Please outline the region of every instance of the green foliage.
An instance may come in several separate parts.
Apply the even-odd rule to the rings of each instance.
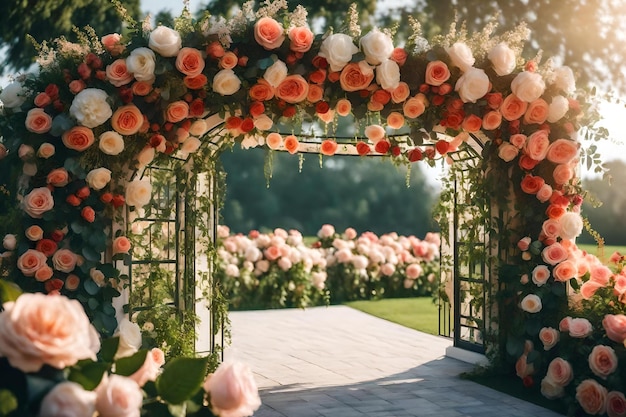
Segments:
[[[174,359],[165,366],[162,373],[158,378],[156,382],[156,386],[160,396],[166,401],[171,404],[180,404],[189,399],[200,389],[205,377],[207,373],[207,358],[184,358],[180,357]]]

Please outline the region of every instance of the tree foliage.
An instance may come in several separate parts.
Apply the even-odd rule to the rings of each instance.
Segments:
[[[0,4],[0,46],[6,51],[7,59],[0,62],[0,72],[22,70],[28,68],[33,62],[38,52],[28,39],[27,35],[31,36],[38,42],[48,41],[63,36],[70,40],[74,40],[73,27],[83,28],[88,25],[94,28],[98,35],[122,31],[122,22],[113,3],[109,0],[60,0],[44,1],[22,0],[2,0]],[[129,14],[134,17],[139,17],[139,0],[124,0],[123,3]]]
[[[406,186],[406,167],[398,168],[377,158],[367,158],[335,156],[323,159],[323,169],[319,165],[318,155],[306,155],[301,172],[299,172],[299,156],[276,152],[272,156],[272,176],[269,180],[269,188],[263,174],[266,155],[262,150],[236,150],[222,154],[222,162],[227,175],[227,185],[225,205],[222,211],[223,222],[236,232],[246,233],[253,229],[266,230],[278,227],[300,230],[304,235],[315,235],[321,226],[326,223],[333,224],[339,232],[353,226],[358,232],[371,231],[376,233],[395,232],[407,235],[413,234],[421,238],[427,232],[437,227],[430,213],[436,197],[436,191],[427,183],[424,172],[414,163],[410,175],[410,187]]]

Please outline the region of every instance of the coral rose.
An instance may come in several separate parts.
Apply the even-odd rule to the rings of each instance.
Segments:
[[[554,268],[553,273],[554,277],[556,281],[565,282],[569,281],[571,279],[576,277],[578,270],[577,264],[572,260],[565,260],[560,263]]]
[[[39,251],[33,249],[29,249],[21,255],[17,261],[17,266],[24,275],[30,277],[35,275],[38,270],[46,266],[47,258],[45,254]]]
[[[622,344],[626,341],[626,315],[622,314],[612,315],[614,314],[607,314],[602,321],[602,325],[606,333],[608,338],[617,343]]]
[[[201,52],[195,48],[183,47],[177,54],[175,63],[176,69],[185,75],[193,77],[201,74],[205,66],[205,62]]]
[[[482,125],[483,130],[494,130],[500,127],[502,119],[502,116],[500,112],[494,110],[487,113],[483,116]]]
[[[271,132],[266,138],[266,143],[269,148],[274,150],[278,149],[282,146],[283,142],[283,138],[280,134],[276,132]]]
[[[432,61],[428,63],[426,69],[425,82],[430,85],[435,86],[439,86],[445,82],[450,78],[450,72],[448,66],[444,62],[437,60],[439,61]]]
[[[527,174],[522,180],[521,184],[521,188],[523,192],[530,194],[536,194],[539,190],[545,184],[545,180],[539,176],[535,176],[531,174]]]
[[[130,241],[127,237],[123,236],[119,236],[113,240],[112,247],[112,251],[114,255],[122,253],[123,254],[128,254],[131,247],[131,245]]]
[[[573,160],[579,154],[580,143],[576,141],[567,139],[558,139],[549,145],[546,155],[546,158],[551,162],[558,164],[567,164]]]
[[[313,32],[309,28],[305,27],[294,27],[289,30],[288,35],[290,42],[290,50],[303,53],[309,51],[312,45],[314,37]]]
[[[200,74],[192,77],[186,76],[183,80],[186,87],[193,90],[197,90],[201,89],[206,85],[208,81],[207,77],[204,74]]]
[[[63,168],[58,168],[49,172],[46,179],[47,183],[55,187],[63,187],[67,185],[69,181],[69,174],[67,170]]]
[[[132,135],[138,132],[143,124],[144,120],[142,112],[133,104],[129,104],[124,106],[120,106],[113,114],[111,118],[111,122],[113,129],[122,135]]]
[[[275,91],[276,97],[285,101],[285,102],[295,104],[304,101],[308,94],[308,88],[309,86],[306,80],[300,75],[289,75],[279,84]]]
[[[406,82],[400,81],[395,89],[390,92],[392,102],[397,103],[401,103],[405,101],[409,97],[410,93],[410,88]]]
[[[558,185],[563,185],[569,182],[574,176],[574,172],[571,166],[567,164],[560,164],[562,165],[557,165],[553,171],[553,176],[554,182]]]
[[[393,129],[399,129],[403,127],[405,123],[405,121],[404,116],[400,113],[395,111],[390,113],[387,117],[386,121],[388,126]]]
[[[65,146],[69,149],[75,150],[81,152],[87,149],[95,142],[95,138],[92,130],[86,127],[82,126],[75,126],[70,129],[66,131],[62,134],[62,141]]]
[[[548,351],[549,350],[556,345],[559,340],[560,336],[560,332],[558,330],[551,327],[545,327],[540,330],[539,334],[539,338],[544,346],[544,350]]]
[[[482,119],[479,117],[473,114],[471,114],[465,118],[462,124],[462,127],[465,131],[470,132],[477,132],[481,129],[482,123]]]
[[[287,151],[291,154],[295,154],[298,150],[299,145],[299,141],[297,139],[294,135],[290,135],[284,138],[284,146]]]
[[[527,110],[528,104],[513,94],[509,94],[503,101],[502,104],[499,109],[499,110],[504,118],[509,121],[517,120],[523,116]]]
[[[282,44],[285,38],[284,29],[277,21],[270,17],[262,17],[254,24],[254,37],[257,43],[267,50],[271,50],[279,48]]]
[[[542,161],[546,157],[548,149],[550,143],[547,132],[543,130],[538,130],[529,136],[524,148],[525,153],[534,160],[538,161]]]
[[[342,71],[339,79],[342,89],[349,92],[363,90],[367,89],[367,88],[374,79],[374,71],[365,61],[361,61],[358,63],[350,63],[345,66]]]
[[[107,79],[110,83],[116,87],[120,87],[124,85],[129,84],[134,78],[132,73],[128,71],[125,59],[117,59],[110,64],[106,68],[106,75]]]
[[[249,90],[249,95],[253,100],[262,101],[266,101],[272,99],[274,96],[274,89],[268,81],[263,78],[259,79],[257,84],[253,85]]]
[[[188,103],[183,100],[180,100],[173,102],[168,105],[166,111],[166,119],[168,122],[175,123],[179,122],[189,117],[189,107]]]
[[[579,384],[576,388],[576,399],[586,413],[591,415],[602,414],[606,411],[606,398],[608,393],[606,388],[601,385],[596,381],[592,379],[586,379]]]
[[[91,324],[81,304],[77,301],[61,296],[49,296],[39,293],[24,293],[14,302],[4,303],[4,310],[0,315],[0,355],[6,357],[12,366],[24,372],[37,372],[46,364],[58,369],[63,369],[74,364],[81,359],[96,359],[96,353],[100,347],[98,334]]]
[[[530,103],[524,115],[524,123],[529,124],[541,124],[545,122],[548,116],[549,107],[546,101],[540,98]]]
[[[421,93],[416,96],[408,99],[407,99],[403,105],[403,112],[405,117],[413,119],[418,117],[423,114],[426,108],[428,102],[425,96]]]
[[[227,362],[221,364],[216,371],[208,376],[203,385],[204,390],[209,394],[211,409],[215,414],[224,417],[235,417],[252,415],[261,405],[261,401],[258,394],[258,390],[252,373],[248,366],[242,363],[236,362]]]
[[[337,103],[335,109],[338,115],[342,116],[346,116],[351,113],[352,106],[350,101],[346,99],[339,99]]]
[[[320,148],[320,152],[324,155],[330,156],[334,155],[338,147],[337,142],[329,139],[322,141]]]
[[[51,129],[52,125],[52,117],[45,112],[42,108],[32,108],[27,114],[25,122],[25,126],[28,131],[39,134],[47,133]]]

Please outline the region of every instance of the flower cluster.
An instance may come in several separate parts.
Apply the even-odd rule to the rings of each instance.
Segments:
[[[0,368],[4,376],[11,375],[15,380],[8,386],[2,380],[3,390],[4,411],[12,415],[45,417],[62,415],[83,416],[99,415],[103,417],[120,415],[138,417],[146,410],[167,412],[168,404],[179,404],[189,400],[199,407],[210,408],[215,415],[239,417],[250,416],[261,404],[251,371],[243,363],[223,363],[214,373],[207,376],[207,363],[205,359],[191,359],[179,358],[165,365],[164,353],[158,348],[141,349],[142,338],[139,326],[128,321],[121,322],[115,337],[101,341],[79,302],[63,296],[25,293],[15,300],[4,303],[0,318]],[[184,385],[180,379],[184,375]]]

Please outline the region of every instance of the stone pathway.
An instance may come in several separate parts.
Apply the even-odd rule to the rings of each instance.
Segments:
[[[509,396],[472,382],[460,379],[458,374],[472,369],[472,365],[445,356],[445,349],[452,344],[448,339],[429,335],[383,320],[344,306],[315,307],[307,310],[280,310],[237,312],[230,313],[232,325],[232,344],[226,351],[226,359],[235,359],[247,362],[254,372],[263,404],[254,417],[407,417],[411,416],[454,417],[462,416],[487,417],[559,417],[556,413]]]

